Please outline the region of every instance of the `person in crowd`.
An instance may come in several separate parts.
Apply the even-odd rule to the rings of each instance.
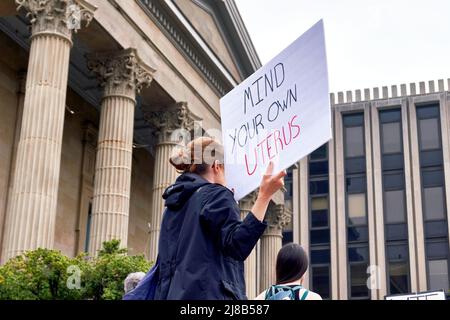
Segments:
[[[129,293],[130,292],[134,289],[136,288],[140,281],[144,278],[146,274],[143,272],[137,272],[133,273],[130,273],[126,278],[124,281],[124,290],[125,294]]]
[[[284,186],[285,171],[273,174],[274,163],[270,163],[260,185],[257,199],[251,211],[243,221],[240,218],[240,210],[232,192],[226,187],[223,146],[213,138],[201,137],[188,144],[186,148],[181,148],[171,157],[170,162],[181,174],[171,186],[166,189],[163,195],[166,209],[163,215],[160,233],[158,262],[159,266],[157,283],[154,300],[242,300],[247,299],[245,294],[244,263],[268,225],[263,221],[272,195]]]
[[[310,291],[303,287],[304,277],[308,267],[309,261],[306,253],[302,247],[295,243],[291,243],[282,247],[277,256],[276,267],[276,284],[261,293],[255,300],[322,300],[319,294]]]

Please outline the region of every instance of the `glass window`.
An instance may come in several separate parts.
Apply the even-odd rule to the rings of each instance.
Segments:
[[[357,127],[349,127],[345,128],[345,155],[347,158],[354,157],[359,157],[364,156],[364,134],[362,125]]]
[[[330,262],[330,250],[328,246],[327,249],[312,249],[311,252],[311,264],[329,264]]]
[[[364,176],[354,176],[352,177],[347,177],[346,180],[346,191],[350,193],[361,193],[366,191],[366,177]]]
[[[402,151],[401,131],[401,127],[399,122],[393,122],[391,123],[386,123],[382,124],[382,151],[384,154],[395,153],[401,153]]]
[[[383,176],[383,185],[386,190],[395,190],[404,189],[404,179],[403,172],[401,173],[385,173]]]
[[[443,186],[444,184],[444,174],[442,169],[437,169],[439,170],[423,170],[422,177],[422,183],[424,187],[428,187]]]
[[[312,198],[311,201],[311,208],[313,211],[316,210],[323,210],[328,209],[328,198],[326,197],[319,197],[315,198]]]
[[[409,280],[408,264],[405,262],[390,262],[389,265],[389,284],[390,294],[394,294],[407,293],[409,292]]]
[[[439,118],[431,118],[429,119],[423,119],[419,120],[420,148],[421,151],[425,150],[440,149],[439,124]]]
[[[439,290],[444,289],[446,292],[449,288],[448,265],[448,260],[430,260],[428,262],[429,284],[429,290]]]
[[[404,194],[404,190],[396,190],[392,191],[384,191],[385,215],[386,219],[385,223],[389,224],[396,223],[401,223],[405,222],[405,207]]]
[[[449,248],[447,239],[443,240],[445,241],[427,241],[426,246],[427,258],[430,259],[434,259],[432,260],[447,258],[448,256],[448,252]]]
[[[347,241],[350,242],[357,242],[368,241],[368,230],[367,226],[357,227],[352,226],[354,227],[348,227],[347,230]]]
[[[328,194],[329,190],[329,185],[328,180],[319,180],[317,181],[310,181],[309,186],[309,191],[311,195]]]
[[[351,296],[352,298],[361,297],[368,297],[369,294],[367,284],[368,277],[367,270],[367,264],[358,264],[350,265],[350,278]]]
[[[311,153],[310,158],[312,160],[323,160],[327,159],[327,144],[325,144],[313,152]]]
[[[316,162],[310,162],[309,165],[309,172],[310,176],[319,175],[328,175],[328,161],[320,161]]]
[[[361,247],[349,247],[348,250],[348,258],[349,262],[358,262],[369,261],[369,251],[367,246],[363,246]]]
[[[405,244],[400,244],[398,245],[388,245],[387,250],[387,257],[388,261],[407,261],[408,257],[408,246]]]
[[[330,238],[329,229],[327,228],[328,229],[311,230],[310,233],[310,239],[311,245],[318,244],[326,244],[330,243]]]
[[[348,225],[363,225],[367,224],[366,217],[366,198],[365,194],[347,194],[348,204]]]
[[[386,110],[380,111],[380,122],[382,123],[393,122],[397,122],[401,121],[401,110],[399,109],[394,109],[390,110]]]
[[[311,226],[312,228],[319,227],[324,227],[328,226],[328,198],[326,197],[321,197],[317,198],[312,198],[311,201]]]
[[[438,220],[445,219],[444,200],[444,193],[442,187],[432,187],[430,188],[423,188],[424,206],[425,213],[424,214],[426,220]]]
[[[320,266],[314,267],[314,265],[311,269],[312,277],[312,289],[317,293],[324,299],[328,299],[330,296],[330,280],[329,267],[327,266]]]

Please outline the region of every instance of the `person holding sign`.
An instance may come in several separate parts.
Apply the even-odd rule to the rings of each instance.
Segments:
[[[273,175],[273,163],[270,163],[260,185],[258,197],[250,214],[241,222],[240,217],[240,210],[234,198],[233,192],[226,187],[223,154],[223,145],[210,138],[203,137],[194,140],[184,149],[179,150],[169,161],[181,174],[174,184],[167,188],[163,195],[166,207],[162,222],[159,244],[159,272],[154,300],[240,300],[247,299],[245,294],[244,263],[266,228],[264,218],[272,195],[284,186],[285,170]]]

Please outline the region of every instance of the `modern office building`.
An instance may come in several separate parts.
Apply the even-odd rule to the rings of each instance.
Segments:
[[[288,239],[293,234],[293,241],[300,243],[309,251],[311,266],[305,282],[325,298],[336,299],[383,299],[385,295],[443,289],[447,292],[449,288],[449,233],[448,206],[450,199],[450,91],[450,80],[415,84],[378,88],[370,90],[332,94],[333,140],[302,160],[292,172],[292,195],[293,211],[293,223],[283,232]]]

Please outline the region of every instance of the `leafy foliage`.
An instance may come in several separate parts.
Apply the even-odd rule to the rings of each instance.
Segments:
[[[114,300],[121,299],[124,293],[124,287],[123,283],[128,274],[134,272],[147,272],[151,265],[143,255],[137,256],[127,256],[127,249],[120,248],[120,240],[114,240],[103,243],[103,247],[97,258],[88,258],[85,254],[74,258],[69,258],[54,250],[42,249],[27,252],[10,260],[4,265],[0,267],[0,300],[77,300],[81,299]]]

